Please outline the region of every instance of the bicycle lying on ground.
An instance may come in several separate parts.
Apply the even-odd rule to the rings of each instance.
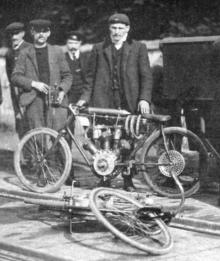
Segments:
[[[72,185],[71,196],[65,196],[59,200],[52,200],[35,198],[26,198],[24,203],[37,204],[49,208],[62,211],[69,216],[70,226],[70,232],[72,233],[72,227],[76,222],[76,220],[83,221],[90,221],[96,218],[115,236],[130,245],[138,249],[154,255],[160,255],[168,253],[172,248],[173,244],[173,240],[167,225],[168,225],[173,217],[180,212],[184,203],[184,191],[177,177],[171,172],[173,179],[180,191],[181,197],[181,201],[175,210],[171,211],[160,206],[150,205],[146,202],[145,194],[129,193],[124,191],[108,188],[97,188],[92,190],[89,195],[80,195],[74,196],[74,192],[75,188]]]
[[[196,192],[199,188],[199,178],[201,174],[207,171],[208,165],[208,157],[206,149],[200,139],[190,131],[180,127],[166,127],[167,122],[170,120],[170,116],[149,114],[139,115],[131,115],[129,112],[122,110],[87,107],[79,107],[71,104],[66,108],[71,112],[64,128],[58,132],[48,128],[39,128],[29,131],[22,139],[19,144],[14,156],[14,164],[17,175],[26,188],[39,193],[48,192],[53,192],[59,189],[68,177],[72,166],[72,156],[69,144],[67,140],[72,142],[76,146],[93,173],[101,179],[105,180],[114,178],[120,174],[127,175],[131,175],[142,173],[145,180],[150,187],[156,192],[163,196],[176,197],[180,197],[179,189],[176,185],[172,176],[170,173],[179,178],[185,192],[185,196],[189,196]],[[78,116],[85,116],[89,119],[90,125],[85,128],[85,137],[81,141],[74,133],[74,123]],[[89,151],[90,157],[87,156]]]

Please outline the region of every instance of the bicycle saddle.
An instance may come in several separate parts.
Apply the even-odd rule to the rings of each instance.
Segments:
[[[154,114],[144,113],[146,114],[142,114],[142,117],[147,119],[148,120],[149,120],[157,122],[161,122],[163,123],[168,121],[172,118],[171,117],[170,115],[164,115]]]

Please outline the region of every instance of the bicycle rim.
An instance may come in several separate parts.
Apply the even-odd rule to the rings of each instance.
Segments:
[[[17,175],[22,183],[26,187],[32,191],[39,192],[52,192],[58,190],[68,177],[71,167],[72,163],[72,159],[70,150],[68,145],[64,138],[62,138],[56,143],[55,143],[58,133],[55,131],[48,128],[39,128],[30,131],[23,137],[19,144],[18,148],[15,153],[14,158],[14,164]]]
[[[152,254],[159,255],[169,252],[172,247],[173,243],[171,236],[166,226],[162,220],[156,218],[151,221],[147,223],[138,218],[137,211],[139,208],[143,207],[139,202],[129,197],[126,194],[113,189],[99,188],[93,190],[90,195],[90,207],[97,218],[104,226],[110,230],[110,232],[125,242],[138,249]],[[149,214],[153,217],[154,213]]]
[[[149,186],[156,192],[161,195],[176,198],[181,196],[179,189],[170,174],[171,169],[181,182],[181,183],[185,192],[185,196],[188,197],[197,192],[199,188],[199,178],[207,172],[208,166],[208,155],[204,146],[198,137],[191,132],[185,129],[177,127],[164,128],[166,143],[168,150],[168,155],[166,152],[162,134],[159,132],[152,136],[144,146],[142,157],[142,163],[148,164],[141,168],[145,179]],[[174,166],[164,166],[171,161]]]

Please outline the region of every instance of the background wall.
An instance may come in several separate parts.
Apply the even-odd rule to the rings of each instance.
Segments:
[[[128,14],[131,19],[133,31],[133,36],[137,39],[144,39],[146,40],[159,39],[170,36],[180,37],[181,36],[215,35],[220,33],[220,5],[218,0],[126,0],[0,0],[0,32],[2,35],[1,39],[3,39],[3,31],[6,25],[16,20],[20,20],[27,24],[32,19],[39,17],[51,19],[53,23],[53,34],[50,41],[63,45],[66,31],[70,28],[79,29],[86,35],[86,41],[94,43],[103,39],[107,29],[105,25],[109,15],[115,12],[124,12]]]

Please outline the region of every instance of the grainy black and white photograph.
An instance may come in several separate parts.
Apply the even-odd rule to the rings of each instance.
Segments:
[[[0,0],[0,261],[145,261],[218,261],[220,254],[220,34],[220,2],[215,0],[22,0]]]

